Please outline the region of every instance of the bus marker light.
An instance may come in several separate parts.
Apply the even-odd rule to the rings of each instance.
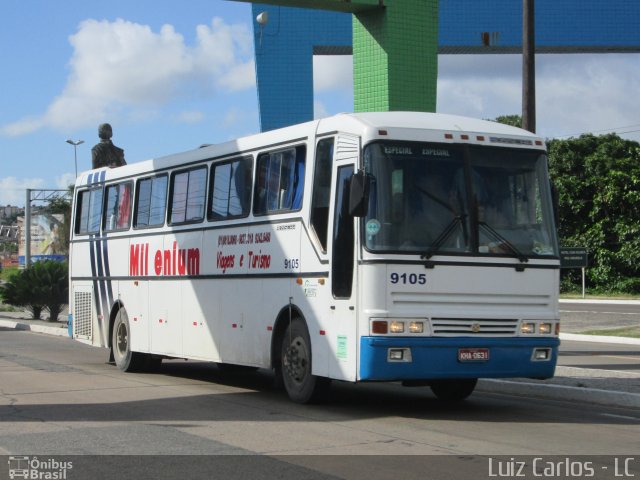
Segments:
[[[387,321],[379,320],[374,320],[371,324],[371,332],[375,334],[387,334],[388,332],[388,325]]]
[[[378,133],[379,135],[384,136],[388,135],[388,134],[387,130],[379,130]]]
[[[324,278],[320,278],[319,280],[318,278],[318,283],[321,285],[325,285],[325,280]]]
[[[559,335],[560,333],[560,324],[559,322],[555,324],[555,335]]]
[[[267,331],[271,331],[273,330],[273,326],[269,325],[268,327],[267,325]]]
[[[463,140],[469,140],[469,135],[463,134],[461,136],[462,141]]]
[[[485,141],[485,137],[483,136],[477,136],[476,139],[478,141]]]
[[[445,139],[453,139],[453,134],[447,133],[444,134]]]
[[[296,282],[298,285],[302,285],[303,283],[303,282],[302,278],[298,277],[296,280]]]
[[[319,334],[322,336],[326,335],[326,331],[325,330],[321,330],[320,329]]]
[[[235,328],[233,329],[237,328],[238,325],[235,323],[233,325],[232,323],[232,328]]]
[[[394,320],[390,322],[389,329],[390,333],[404,333],[405,329],[405,323],[401,321]]]

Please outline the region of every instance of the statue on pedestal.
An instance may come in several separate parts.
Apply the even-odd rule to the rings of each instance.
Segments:
[[[113,134],[111,125],[107,123],[99,125],[98,134],[101,141],[92,148],[92,168],[94,169],[104,167],[117,167],[125,165],[124,150],[114,145],[111,140]]]

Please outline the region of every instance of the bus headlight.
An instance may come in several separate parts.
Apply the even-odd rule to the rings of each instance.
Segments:
[[[420,334],[424,332],[424,322],[420,321],[411,321],[409,324],[409,332],[412,333],[416,333]]]
[[[405,325],[404,322],[396,320],[392,320],[389,324],[389,332],[392,333],[404,333],[405,329]]]
[[[539,333],[542,334],[550,334],[552,331],[552,324],[550,323],[541,323],[539,326]]]
[[[524,334],[534,334],[535,332],[535,323],[531,322],[523,322],[521,325],[521,333]]]

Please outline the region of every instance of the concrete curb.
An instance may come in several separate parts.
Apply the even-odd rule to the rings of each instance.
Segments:
[[[600,304],[623,305],[640,305],[640,300],[627,300],[605,299],[560,299],[559,302],[562,303],[593,304]]]
[[[578,334],[564,333],[560,333],[560,340],[600,343],[622,344],[629,345],[640,345],[640,338],[633,338],[609,336],[590,335]]]
[[[0,327],[11,328],[16,330],[20,330],[29,331],[51,335],[65,337],[69,337],[68,330],[64,327],[60,327],[37,325],[30,324],[12,320],[0,319]]]
[[[532,383],[505,380],[487,379],[481,379],[478,383],[477,391],[491,393],[497,393],[573,402],[579,402],[595,404],[611,407],[630,408],[640,408],[640,394],[583,387],[578,387],[561,385]]]

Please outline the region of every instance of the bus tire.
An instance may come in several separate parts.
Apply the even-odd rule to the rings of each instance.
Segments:
[[[125,372],[143,371],[147,365],[148,358],[146,354],[131,351],[131,332],[127,313],[124,308],[120,308],[117,313],[114,323],[112,334],[112,350],[115,362],[118,368]]]
[[[325,400],[330,386],[330,379],[312,375],[312,357],[310,337],[306,325],[300,318],[293,320],[284,332],[281,345],[280,367],[279,369],[283,384],[290,399],[295,402],[305,404]]]
[[[432,391],[440,401],[451,403],[458,402],[464,400],[471,395],[475,388],[477,383],[477,378],[471,379],[455,379],[439,380],[431,382],[430,387]]]

